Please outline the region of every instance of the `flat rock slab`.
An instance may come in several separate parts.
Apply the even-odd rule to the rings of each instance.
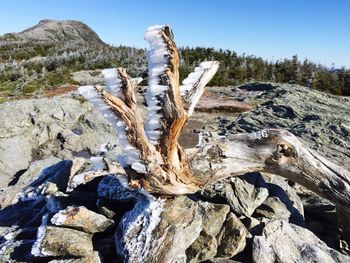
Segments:
[[[241,90],[252,91],[262,90],[260,93],[251,93],[248,99],[259,103],[260,105],[250,111],[241,113],[238,119],[233,121],[228,122],[223,130],[226,134],[246,132],[255,132],[263,129],[276,128],[286,129],[306,142],[307,146],[313,149],[326,158],[350,170],[350,162],[348,161],[350,154],[350,97],[345,97],[332,95],[297,85],[290,84],[264,83],[255,84],[250,83],[237,87]]]
[[[196,105],[196,110],[202,112],[208,112],[212,113],[214,112],[219,113],[217,112],[226,113],[232,113],[243,112],[248,111],[252,109],[256,106],[254,103],[248,102],[244,102],[238,101],[231,97],[226,96],[206,90],[200,100],[197,106]]]
[[[264,228],[262,236],[255,236],[253,242],[253,262],[262,262],[266,263],[283,262],[287,263],[302,262],[325,262],[330,263],[341,262],[343,263],[350,262],[350,257],[346,256],[335,250],[330,248],[314,234],[310,231],[306,229],[293,224],[289,224],[287,220],[271,220]]]
[[[105,216],[101,215],[90,210],[83,206],[76,207],[72,206],[67,208],[56,213],[51,220],[52,223],[58,226],[62,226],[74,228],[83,231],[87,233],[96,233],[104,231],[114,224],[114,221],[105,217]]]
[[[55,227],[47,226],[46,229],[45,236],[40,244],[40,248],[41,254],[49,256],[68,256],[85,257],[90,256],[93,252],[92,235],[84,232],[72,229]]]
[[[94,109],[90,103],[80,101],[71,97],[56,97],[51,99],[37,99],[13,101],[0,104],[0,188],[5,187],[12,181],[14,176],[20,172],[24,172],[32,162],[48,158],[52,156],[61,159],[71,159],[74,157],[88,157],[99,154],[102,144],[117,142],[116,134],[108,123],[97,110]]]

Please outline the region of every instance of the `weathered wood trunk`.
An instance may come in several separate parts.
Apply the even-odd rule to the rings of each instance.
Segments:
[[[287,131],[283,130],[272,130],[274,129],[248,134],[239,134],[229,139],[210,140],[203,143],[195,154],[191,162],[192,171],[200,177],[201,177],[204,184],[210,184],[216,181],[229,176],[241,175],[245,173],[257,171],[276,174],[284,177],[302,185],[323,197],[327,198],[338,206],[343,207],[350,212],[350,172],[327,160],[320,156],[303,145],[294,135]]]

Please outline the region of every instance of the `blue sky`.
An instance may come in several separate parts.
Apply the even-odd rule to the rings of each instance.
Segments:
[[[259,56],[269,60],[288,58],[297,53],[300,60],[306,57],[315,62],[330,66],[334,62],[336,67],[345,66],[350,69],[350,1],[346,0],[248,0],[244,1],[224,0],[181,0],[177,1],[141,0],[38,0],[0,0],[0,35],[9,32],[18,32],[37,23],[40,19],[72,19],[84,22],[97,32],[106,43],[121,44],[140,47],[147,47],[147,43],[143,39],[144,32],[149,25],[158,24],[170,24],[173,28],[178,46],[200,46],[220,48],[233,50],[240,54],[244,53]]]

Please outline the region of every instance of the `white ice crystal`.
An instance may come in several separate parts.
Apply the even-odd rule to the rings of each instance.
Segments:
[[[32,255],[37,256],[45,255],[44,251],[42,251],[41,246],[43,240],[46,234],[46,228],[48,221],[48,214],[45,214],[42,218],[42,222],[39,228],[38,228],[36,240],[32,247],[31,252]]]
[[[267,138],[268,136],[268,134],[266,130],[263,130],[255,132],[251,133],[248,133],[247,135],[249,140],[261,140],[263,138]]]
[[[215,61],[206,61],[201,63],[198,67],[195,68],[193,72],[189,74],[187,78],[183,80],[182,84],[180,87],[180,92],[182,96],[187,95],[191,90],[195,89],[196,91],[191,98],[191,103],[188,110],[188,115],[192,115],[194,108],[197,104],[204,91],[205,86],[210,80],[216,72],[218,68],[219,64]],[[196,89],[197,85],[202,85],[202,88]]]
[[[123,100],[125,98],[121,89],[122,84],[122,80],[119,77],[119,75],[116,68],[109,68],[111,69],[106,69],[102,70],[102,75],[103,73],[105,83],[106,85],[106,89],[111,93],[117,97]]]
[[[117,243],[118,249],[127,256],[129,262],[145,262],[147,258],[150,249],[152,238],[152,234],[154,230],[160,222],[161,218],[161,214],[164,210],[164,200],[159,198],[157,199],[153,197],[145,191],[141,191],[142,194],[138,200],[133,210],[126,213],[121,222],[122,236]],[[135,230],[138,231],[138,236],[134,235]]]
[[[100,111],[103,116],[112,126],[116,131],[118,121],[115,115],[110,106],[106,104],[97,90],[92,86],[81,86],[78,90],[80,94],[90,102],[92,103],[95,108],[99,111]]]
[[[161,76],[165,74],[165,70],[167,69],[169,61],[169,52],[167,46],[162,36],[162,31],[165,26],[161,25],[157,25],[148,28],[147,32],[145,34],[145,39],[150,43],[150,49],[147,53],[148,61],[149,81],[149,85],[147,89],[146,98],[148,106],[148,120],[146,124],[146,133],[151,143],[156,145],[159,144],[159,140],[161,133],[161,120],[163,116],[161,112],[163,100],[165,93],[169,88],[169,86],[160,84],[161,82]]]
[[[108,120],[116,131],[118,136],[118,140],[121,147],[125,153],[124,157],[120,158],[120,162],[122,166],[130,166],[136,162],[141,163],[140,156],[140,151],[130,144],[126,132],[126,126],[124,122],[117,118],[110,106],[106,104],[97,90],[92,86],[83,86],[79,88],[79,93],[93,104],[95,108],[101,112],[104,118]],[[121,85],[116,69],[107,69],[102,71],[105,77],[106,85],[107,89],[113,94],[120,98],[124,97],[120,89]],[[82,181],[85,175],[76,176],[75,180],[79,180],[79,177]],[[140,172],[140,170],[136,172]]]

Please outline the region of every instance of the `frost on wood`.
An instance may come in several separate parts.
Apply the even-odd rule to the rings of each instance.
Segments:
[[[249,134],[238,134],[229,140],[221,138],[201,138],[197,151],[192,149],[190,159],[178,142],[181,133],[200,98],[204,91],[205,86],[215,74],[218,69],[219,63],[215,61],[203,62],[179,85],[179,64],[180,60],[173,33],[169,26],[165,25],[149,27],[144,38],[150,43],[150,49],[147,54],[148,60],[149,84],[146,97],[148,108],[148,117],[145,127],[142,118],[137,108],[135,88],[139,81],[132,81],[123,69],[109,69],[104,71],[106,83],[106,89],[99,87],[86,87],[80,89],[82,95],[92,102],[112,124],[119,135],[120,144],[124,148],[125,154],[120,160],[129,178],[129,185],[133,188],[143,188],[149,192],[168,195],[174,195],[194,193],[204,186],[215,182],[220,179],[253,171],[263,171],[280,175],[288,178],[312,190],[329,199],[350,212],[350,177],[349,172],[324,159],[303,146],[296,137],[286,131],[278,130],[270,130]]]
[[[190,171],[186,154],[178,142],[182,130],[200,97],[206,85],[218,69],[218,62],[203,62],[187,80],[186,85],[187,90],[183,97],[181,95],[179,81],[179,54],[175,44],[172,30],[167,25],[151,26],[145,34],[145,39],[150,43],[150,49],[147,54],[149,64],[148,69],[149,84],[147,89],[146,100],[148,108],[148,117],[145,126],[137,107],[135,89],[140,80],[130,78],[123,68],[103,70],[106,87],[80,87],[79,92],[87,99],[109,120],[118,135],[119,142],[125,153],[119,160],[129,177],[131,186],[137,188],[143,188],[151,192],[167,194],[183,194],[197,191],[201,184]]]
[[[148,107],[148,120],[146,126],[146,130],[147,136],[152,144],[159,145],[159,139],[162,132],[162,119],[164,116],[162,112],[162,108],[164,105],[165,96],[170,87],[169,79],[165,77],[167,69],[170,65],[170,53],[164,38],[163,39],[162,33],[165,27],[163,26],[153,26],[148,28],[148,30],[145,34],[145,38],[150,44],[150,49],[147,53],[149,78],[146,99]]]
[[[84,86],[79,89],[80,94],[92,103],[111,124],[116,131],[118,136],[118,140],[125,154],[119,157],[119,161],[123,167],[131,166],[137,173],[145,173],[145,168],[140,158],[140,150],[139,150],[129,142],[126,125],[122,118],[116,116],[115,110],[106,100],[106,98],[103,94],[103,89],[92,86]],[[125,86],[130,85],[136,85],[141,81],[138,79],[132,83],[130,79],[124,80],[120,74],[124,70],[120,69],[106,69],[101,72],[103,73],[106,85],[106,93],[108,92],[110,96],[116,96],[112,98],[118,99],[122,102],[127,100],[129,94],[125,94]]]
[[[99,92],[98,92],[94,86],[81,86],[78,91],[81,95],[92,103],[93,105],[112,126],[116,131],[117,128],[117,119],[111,107],[105,103]]]
[[[194,72],[190,73],[188,77],[184,79],[180,88],[181,94],[183,97],[184,101],[187,105],[188,109],[188,115],[192,115],[195,107],[203,93],[204,89],[207,84],[213,77],[218,70],[219,64],[217,61],[208,61],[202,62],[199,66],[194,69]]]

